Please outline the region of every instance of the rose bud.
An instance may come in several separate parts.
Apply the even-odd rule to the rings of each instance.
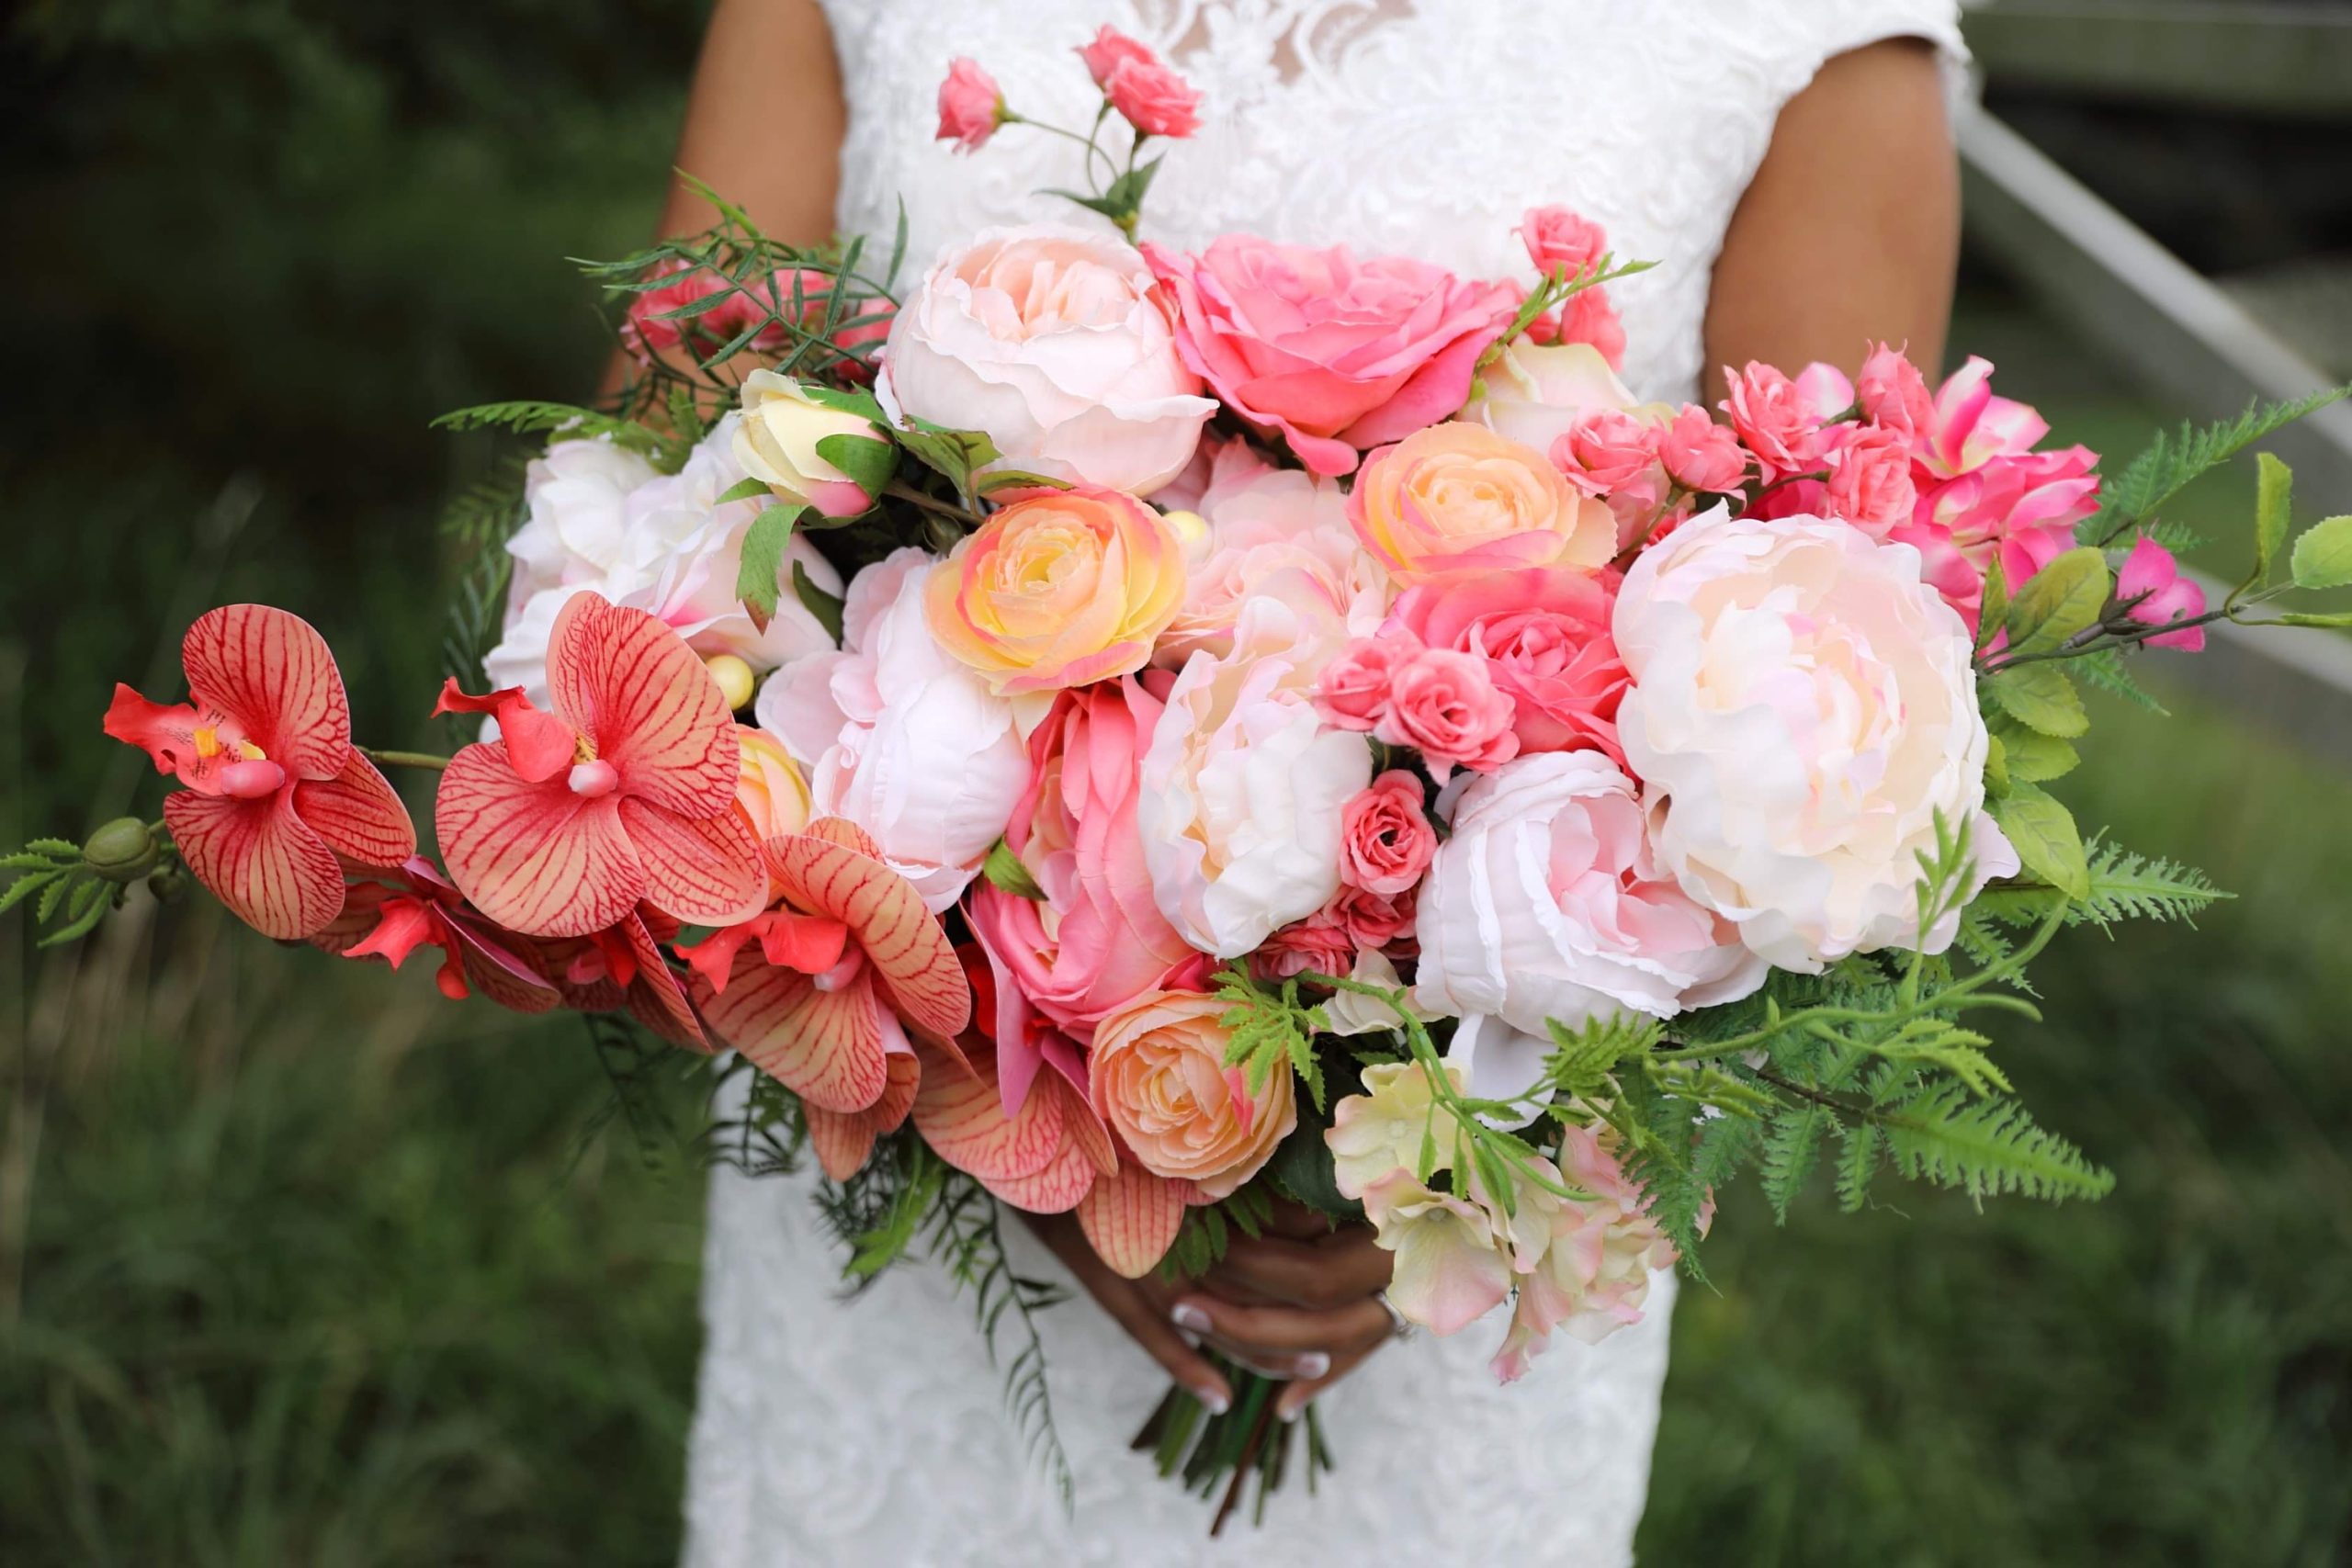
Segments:
[[[877,426],[862,414],[820,401],[799,383],[771,370],[757,370],[746,377],[741,388],[742,415],[733,441],[734,457],[749,475],[766,484],[781,500],[805,504],[829,517],[849,517],[865,512],[890,474],[895,459],[894,448]]]

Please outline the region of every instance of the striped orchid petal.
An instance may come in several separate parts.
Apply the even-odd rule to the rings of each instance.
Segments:
[[[1065,1153],[1065,1100],[1051,1093],[1032,1093],[1017,1114],[1008,1118],[998,1093],[994,1063],[986,1050],[966,1041],[973,1070],[960,1071],[946,1055],[928,1053],[913,1112],[915,1125],[926,1143],[950,1165],[989,1184],[1012,1181],[1042,1173]]]
[[[283,610],[259,604],[232,604],[209,611],[192,624],[182,643],[183,662],[196,705],[230,717],[266,755],[296,778],[327,781],[341,773],[351,749],[351,724],[345,686],[326,641],[307,622]]]
[[[668,964],[641,914],[634,912],[621,924],[621,932],[635,958],[634,972],[626,990],[626,1008],[638,1021],[673,1044],[707,1055],[713,1048],[683,980]]]
[[[673,629],[644,611],[615,606],[593,592],[582,592],[564,603],[551,632],[548,675],[554,711],[594,743],[595,756],[617,770],[621,792],[690,818],[727,813],[732,802],[739,773],[739,745],[731,713],[715,679]]]
[[[694,977],[694,999],[719,1039],[817,1108],[838,1112],[855,1112],[875,1105],[888,1088],[888,1045],[899,1032],[886,1017],[868,974],[861,969],[833,989],[820,988],[820,977],[770,965],[754,945],[739,950],[726,986],[718,989],[701,973]]]
[[[345,896],[344,875],[329,844],[298,814],[292,790],[281,789],[262,798],[245,799],[179,790],[165,797],[164,820],[189,871],[236,916],[266,935],[283,942],[303,940],[326,928],[342,910]]]
[[[416,853],[415,829],[407,810],[390,783],[369,760],[354,748],[341,771],[330,780],[300,780],[293,788],[295,808],[307,824],[337,853],[370,867],[399,868]]]
[[[1076,1143],[1066,1140],[1046,1168],[1030,1176],[1001,1179],[979,1178],[983,1186],[1000,1200],[1021,1211],[1037,1213],[1062,1213],[1080,1206],[1101,1175]]]
[[[845,1114],[830,1111],[811,1104],[805,1108],[810,1144],[826,1176],[836,1181],[845,1180],[865,1164],[878,1135],[896,1130],[910,1112],[917,1092],[921,1071],[918,1058],[910,1052],[893,1052],[887,1058],[887,1084],[881,1099],[864,1111]]]
[[[684,818],[642,799],[619,795],[620,825],[637,853],[645,879],[643,900],[680,921],[716,926],[736,925],[758,913],[766,900],[767,884],[759,844],[745,823],[730,810],[702,818]]]
[[[1125,1278],[1139,1279],[1155,1268],[1177,1237],[1187,1205],[1187,1190],[1192,1184],[1158,1176],[1130,1160],[1123,1160],[1114,1173],[1097,1179],[1077,1207],[1077,1219],[1090,1245],[1109,1267]]]
[[[878,860],[814,830],[808,834],[781,836],[767,841],[769,869],[788,899],[801,909],[842,921],[908,1023],[929,1033],[953,1039],[970,1023],[971,989],[944,929],[910,882]]]
[[[561,776],[533,784],[515,773],[501,742],[471,744],[458,751],[444,772],[435,802],[435,828],[450,875],[469,900],[497,925],[532,936],[579,936],[615,926],[632,912],[647,887],[647,874],[621,822],[618,799],[610,795],[589,796],[574,793]]]

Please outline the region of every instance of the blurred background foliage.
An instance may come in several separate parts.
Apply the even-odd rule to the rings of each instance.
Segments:
[[[579,1028],[439,1005],[424,978],[283,958],[201,905],[118,921],[87,952],[35,956],[17,919],[0,939],[0,1512],[11,1562],[642,1562],[673,1557],[695,1355],[701,1180],[671,1147],[602,1124],[611,1085]],[[314,619],[343,653],[360,728],[391,744],[422,728],[435,648],[383,630],[438,615],[444,587],[434,508],[493,452],[425,429],[433,413],[489,397],[586,389],[604,352],[592,295],[562,259],[632,247],[651,224],[703,7],[694,1],[31,0],[0,39],[0,168],[11,219],[0,320],[17,380],[0,471],[11,558],[0,594],[0,840],[90,825],[128,807],[146,769],[95,735],[111,681],[171,686],[178,630],[209,604],[268,598]],[[1807,1204],[1777,1232],[1752,1190],[1727,1193],[1704,1289],[1685,1291],[1643,1551],[1651,1562],[2333,1562],[2352,1540],[2352,1080],[2341,1015],[2352,924],[2344,780],[2222,713],[2183,702],[2171,720],[2105,703],[2094,763],[2064,786],[2083,822],[2200,864],[2243,895],[2205,929],[2071,932],[2045,968],[2050,1022],[2011,1033],[2002,1057],[2031,1101],[2120,1174],[2107,1204],[2051,1209],[1905,1191],[1857,1221]],[[1998,361],[2004,388],[2117,458],[2161,418],[2064,331],[1972,271],[1953,339]],[[2243,209],[2278,138],[2260,126],[2199,132],[2240,170],[2199,164],[2231,203],[2230,259],[2268,265],[2344,242],[2343,205],[2298,172],[2286,201]],[[2112,169],[2131,117],[2027,108]],[[2198,505],[2233,513],[2251,479],[2236,474]]]

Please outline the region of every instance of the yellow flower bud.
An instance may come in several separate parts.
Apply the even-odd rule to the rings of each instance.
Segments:
[[[730,711],[741,709],[751,702],[753,694],[754,674],[748,663],[737,655],[722,653],[707,658],[705,661],[706,668],[717,682]]]

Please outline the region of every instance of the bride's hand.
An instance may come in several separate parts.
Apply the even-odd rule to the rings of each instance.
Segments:
[[[1170,1307],[1191,1284],[1169,1284],[1151,1275],[1133,1280],[1123,1278],[1102,1261],[1086,1240],[1072,1213],[1044,1215],[1023,1213],[1021,1217],[1034,1230],[1087,1292],[1179,1384],[1190,1390],[1213,1413],[1221,1414],[1231,1407],[1231,1388],[1212,1364],[1179,1331]]]
[[[1302,1208],[1283,1202],[1261,1236],[1233,1235],[1223,1259],[1200,1280],[1175,1292],[1170,1319],[1231,1357],[1269,1374],[1294,1379],[1277,1400],[1277,1415],[1290,1420],[1321,1392],[1354,1369],[1393,1336],[1393,1319],[1375,1295],[1390,1282],[1394,1257],[1375,1245],[1371,1228],[1359,1223],[1337,1226]]]

